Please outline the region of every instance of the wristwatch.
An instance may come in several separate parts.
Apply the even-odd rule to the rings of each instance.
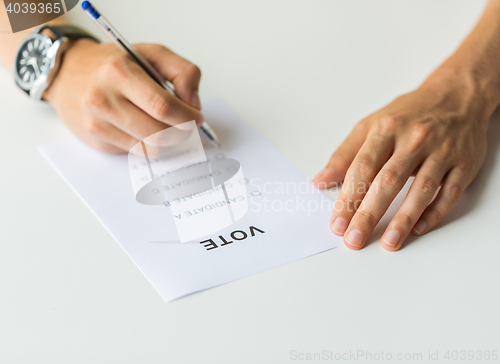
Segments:
[[[84,38],[88,38],[99,42],[95,37],[78,27],[69,25],[59,26],[52,26],[42,25],[26,38],[20,46],[15,59],[14,74],[16,84],[33,99],[38,100],[42,99],[43,92],[47,89],[54,79],[60,67],[63,55],[69,44],[69,40]]]

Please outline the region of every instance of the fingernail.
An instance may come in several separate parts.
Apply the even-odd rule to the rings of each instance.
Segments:
[[[416,233],[420,235],[426,230],[427,226],[426,222],[423,220],[419,220],[421,221],[418,221],[416,225],[415,225],[413,229]]]
[[[201,109],[201,104],[199,96],[198,91],[194,91],[192,94],[191,102],[192,106],[193,106],[198,109]]]
[[[198,120],[196,120],[197,127],[199,127],[203,124],[205,120],[203,115],[201,114]]]
[[[388,245],[395,247],[397,246],[400,240],[400,234],[399,232],[394,230],[389,230],[391,231],[387,232],[383,238],[383,241]]]
[[[361,247],[364,239],[362,233],[358,230],[352,230],[348,235],[346,239],[347,242],[351,245],[355,247]]]
[[[339,235],[343,235],[345,232],[348,226],[348,222],[344,219],[339,217],[337,217],[333,222],[331,226],[332,231],[337,234]]]

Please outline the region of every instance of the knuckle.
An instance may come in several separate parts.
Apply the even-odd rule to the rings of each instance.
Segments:
[[[170,116],[172,109],[172,107],[170,103],[167,99],[167,98],[162,95],[156,95],[151,98],[150,105],[151,110],[152,114],[153,117],[159,120],[164,120]]]
[[[89,119],[84,125],[84,129],[86,130],[88,134],[95,137],[101,135],[103,132],[103,127],[99,121],[95,119]]]
[[[102,112],[109,112],[112,108],[111,104],[108,99],[103,92],[97,89],[91,89],[83,94],[82,99],[83,104],[87,107],[91,109],[98,110]]]
[[[467,158],[464,158],[457,167],[460,171],[466,174],[469,174],[472,170],[474,165],[473,161]]]
[[[438,184],[435,179],[432,178],[428,176],[425,177],[417,178],[414,183],[417,190],[421,193],[426,195],[430,194],[434,194],[438,186]]]
[[[444,215],[438,208],[434,207],[429,207],[428,213],[434,218],[436,223],[440,221],[444,218]]]
[[[370,210],[366,209],[358,209],[356,213],[356,216],[357,214],[359,220],[361,220],[363,225],[369,226],[373,226],[376,224],[377,220],[375,216]]]
[[[452,154],[454,146],[454,142],[450,139],[448,138],[441,143],[441,146],[439,150],[438,155],[440,159],[445,160],[450,158]]]
[[[201,78],[201,70],[197,65],[190,63],[189,64],[186,68],[186,73],[190,76],[194,78]]]
[[[398,222],[403,226],[408,229],[410,229],[415,224],[416,220],[415,218],[414,218],[409,214],[405,212],[399,212],[397,218]]]
[[[107,58],[105,62],[101,65],[100,69],[102,76],[107,78],[112,77],[124,77],[127,72],[127,58],[122,55],[114,55]]]
[[[351,198],[347,195],[346,194],[342,194],[337,200],[334,207],[337,212],[344,211],[350,212],[354,212],[356,211],[359,204],[355,200]]]
[[[369,176],[373,173],[374,167],[374,163],[372,159],[370,157],[366,156],[359,156],[356,161],[352,166],[354,175],[359,176]]]
[[[389,114],[381,116],[378,122],[378,132],[381,134],[385,135],[394,133],[400,126],[402,122],[402,118],[398,116]]]
[[[446,190],[446,192],[450,197],[453,203],[456,203],[462,194],[463,192],[463,187],[458,184],[454,183],[454,184],[449,185]]]
[[[93,89],[89,89],[83,93],[81,97],[81,101],[83,104],[84,105],[92,108],[97,101],[98,97],[97,91]]]
[[[348,156],[347,155],[343,150],[337,150],[332,156],[330,162],[335,164],[334,165],[338,168],[345,171],[348,170],[349,167],[351,163]]]
[[[413,127],[410,133],[411,141],[413,145],[418,147],[424,145],[432,135],[431,125],[423,123],[422,124],[418,124]]]
[[[382,171],[380,174],[380,185],[382,188],[389,189],[393,189],[397,188],[401,185],[403,181],[402,180],[401,174],[397,171],[393,169],[389,169]]]

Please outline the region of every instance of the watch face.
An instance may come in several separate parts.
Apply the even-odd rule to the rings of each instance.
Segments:
[[[50,66],[51,59],[48,57],[47,53],[52,44],[50,38],[37,34],[33,34],[25,40],[18,53],[16,61],[16,72],[19,83],[26,89],[30,89],[42,75],[44,78],[47,74]]]

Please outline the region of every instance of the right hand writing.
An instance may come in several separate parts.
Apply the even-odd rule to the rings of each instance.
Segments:
[[[180,99],[170,94],[153,80],[131,57],[113,44],[106,43],[100,44],[84,38],[73,43],[65,54],[61,68],[53,83],[44,93],[44,99],[51,103],[67,126],[83,141],[99,150],[112,153],[128,152],[139,141],[168,127],[195,119],[199,127],[203,121],[198,90],[201,73],[198,67],[162,46],[154,44],[139,44],[135,45],[138,50],[164,78],[172,82]]]

